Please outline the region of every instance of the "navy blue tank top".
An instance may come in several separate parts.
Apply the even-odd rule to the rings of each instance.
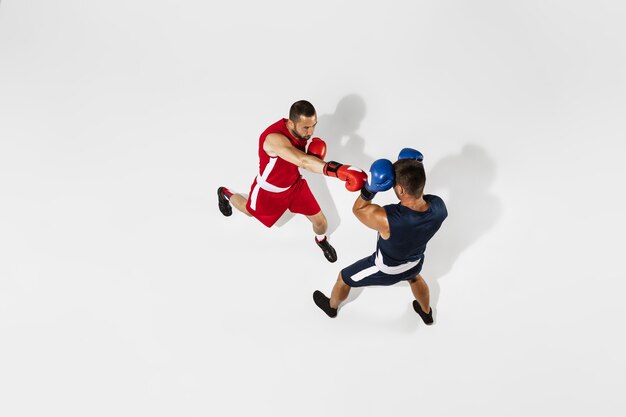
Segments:
[[[438,230],[448,214],[445,204],[440,197],[433,195],[424,195],[424,199],[429,205],[428,211],[417,212],[398,203],[384,206],[387,216],[390,229],[390,238],[385,240],[378,236],[377,243],[377,252],[380,251],[385,265],[395,266],[420,259],[424,254],[427,243]]]

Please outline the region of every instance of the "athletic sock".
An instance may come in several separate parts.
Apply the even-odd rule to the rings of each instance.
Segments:
[[[323,235],[316,235],[316,241],[320,243],[327,239],[327,237],[324,233]]]
[[[233,193],[225,187],[223,187],[222,192],[222,193],[226,199],[230,200],[231,196],[232,198]]]

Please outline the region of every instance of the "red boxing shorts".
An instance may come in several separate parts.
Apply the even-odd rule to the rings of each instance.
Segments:
[[[248,212],[266,226],[270,227],[288,210],[294,213],[310,216],[320,213],[321,209],[315,198],[309,188],[305,179],[299,178],[296,183],[284,191],[274,192],[266,190],[257,183],[257,178],[252,184],[248,200],[246,206]]]

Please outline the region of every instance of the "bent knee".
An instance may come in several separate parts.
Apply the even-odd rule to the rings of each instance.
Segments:
[[[421,283],[425,283],[423,277],[419,274],[413,278],[409,280],[409,283],[412,284]]]
[[[342,276],[341,272],[340,272],[337,279],[337,284],[342,285],[340,286],[350,287],[345,281]]]
[[[318,214],[311,216],[309,216],[309,218],[315,228],[324,229],[327,227],[327,220],[323,213],[319,212]]]
[[[321,221],[314,222],[314,227],[321,229],[326,229],[327,227],[327,223],[326,219],[322,219]]]

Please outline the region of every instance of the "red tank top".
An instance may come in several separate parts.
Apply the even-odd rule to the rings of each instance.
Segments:
[[[263,145],[265,140],[268,135],[274,133],[281,134],[288,138],[292,145],[300,150],[305,151],[307,141],[298,139],[291,135],[286,125],[287,119],[284,118],[269,126],[261,135],[259,141],[259,175],[268,183],[280,188],[289,187],[295,183],[301,176],[297,166],[279,157],[270,157],[263,149]]]

